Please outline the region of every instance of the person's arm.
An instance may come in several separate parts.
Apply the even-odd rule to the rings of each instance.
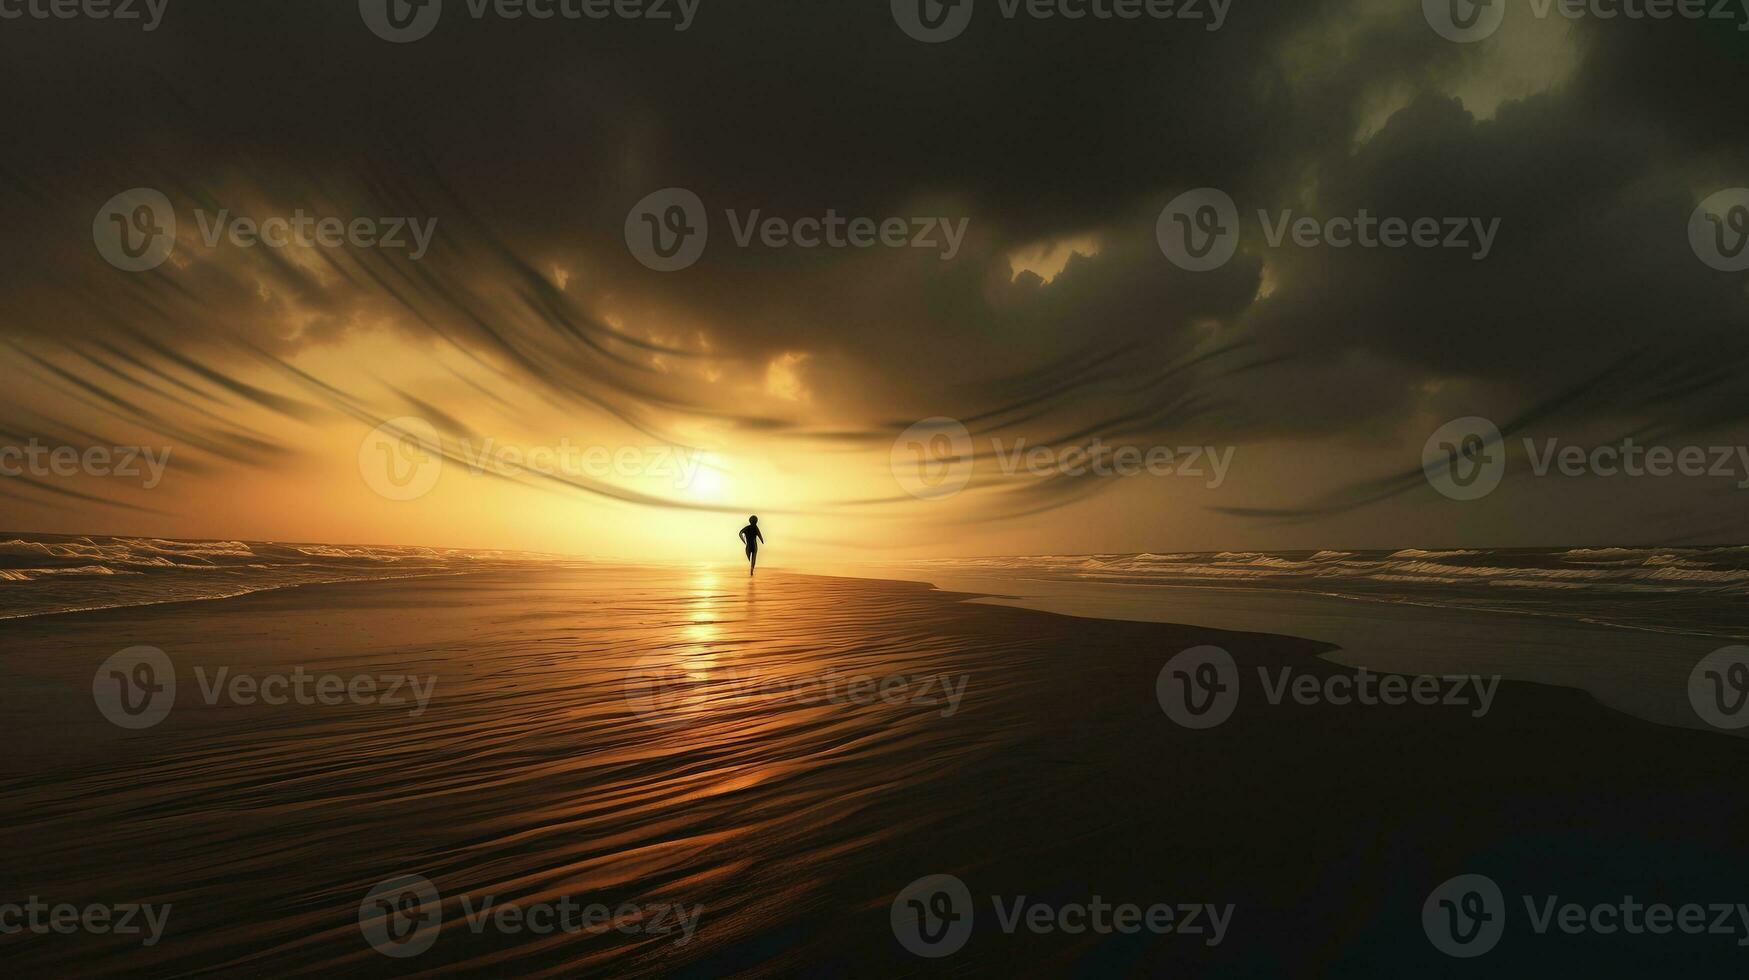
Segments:
[[[755,526],[754,533],[758,538],[761,543],[764,543],[763,535],[761,530]]]
[[[747,544],[747,534],[746,529],[742,529],[738,534],[738,538],[740,539],[744,546]]]

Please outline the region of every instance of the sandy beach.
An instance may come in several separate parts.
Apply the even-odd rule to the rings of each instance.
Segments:
[[[973,603],[921,584],[717,568],[604,566],[306,586],[229,598],[0,622],[0,653],[9,681],[1,704],[14,747],[2,768],[7,894],[56,903],[167,906],[159,936],[25,934],[0,937],[0,949],[20,975],[414,975],[453,968],[477,975],[821,976],[1008,975],[1390,976],[1711,975],[1743,963],[1745,933],[1626,938],[1533,930],[1526,909],[1543,901],[1735,903],[1749,899],[1739,841],[1749,805],[1741,739],[1639,722],[1574,691],[1511,680],[1426,704],[1305,703],[1269,689],[1351,690],[1354,670],[1318,659],[1328,646],[1288,637],[1081,618]],[[1443,956],[1424,932],[1423,905],[1440,884],[1460,874],[1487,874],[1504,890],[1511,917],[1497,950],[1475,961]],[[130,732],[95,707],[92,681],[109,657],[138,645],[161,649],[174,665],[175,698],[158,724]],[[1210,644],[1230,653],[1244,689],[1228,721],[1198,731],[1162,709],[1161,671],[1182,651]],[[894,900],[929,875],[958,877],[976,908],[964,946],[940,958],[919,957],[899,938]],[[1180,931],[1012,930],[1005,909],[1094,902],[1179,908]],[[430,882],[442,916],[423,918],[415,956],[387,955],[373,944],[368,894],[408,874]],[[541,933],[532,908],[604,908],[595,923]]]

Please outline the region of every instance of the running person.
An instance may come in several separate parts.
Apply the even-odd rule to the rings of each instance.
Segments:
[[[756,565],[759,544],[763,542],[763,537],[758,525],[758,516],[751,516],[749,525],[740,531],[739,536],[745,545],[745,553],[750,563],[749,576],[753,575]]]

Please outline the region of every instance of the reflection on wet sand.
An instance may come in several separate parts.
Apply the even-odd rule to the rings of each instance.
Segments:
[[[331,670],[434,675],[437,696],[420,717],[378,706],[206,705],[188,680],[167,723],[131,736],[108,728],[78,697],[9,706],[47,730],[61,729],[55,765],[13,764],[6,780],[21,817],[5,831],[22,879],[51,894],[151,894],[176,905],[180,938],[144,954],[163,970],[299,965],[312,971],[375,965],[380,956],[357,941],[357,901],[377,881],[404,872],[427,876],[446,898],[442,940],[419,961],[498,969],[611,964],[655,969],[684,949],[658,936],[469,936],[458,895],[533,902],[561,894],[644,901],[685,898],[706,905],[704,933],[713,944],[761,930],[771,901],[802,901],[826,881],[797,871],[822,856],[865,847],[904,825],[869,822],[868,808],[940,779],[955,758],[991,751],[1001,738],[992,726],[947,726],[928,701],[899,695],[851,697],[854,681],[904,678],[907,693],[935,674],[964,670],[993,655],[970,635],[929,635],[927,609],[907,586],[880,591],[770,573],[752,581],[703,568],[688,571],[619,569],[490,574],[404,583],[362,583],[13,624],[6,648],[14,662],[73,628],[81,651],[30,668],[66,676],[52,688],[88,697],[90,657],[129,638],[149,638],[172,655],[183,678],[222,666],[258,674],[316,662]],[[105,968],[140,965],[141,951],[90,944],[75,950],[25,939],[16,950],[25,962]],[[1002,697],[1000,679],[966,699]],[[225,882],[249,881],[235,896]]]

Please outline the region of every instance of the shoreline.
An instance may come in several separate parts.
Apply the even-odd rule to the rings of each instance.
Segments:
[[[1378,601],[1300,590],[1084,581],[913,567],[880,569],[876,574],[929,582],[947,591],[975,591],[1000,595],[972,601],[987,605],[1038,610],[1091,619],[1252,631],[1322,642],[1332,647],[1320,657],[1336,665],[1407,675],[1477,673],[1580,691],[1612,710],[1640,720],[1736,738],[1749,732],[1720,730],[1703,723],[1688,698],[1688,676],[1703,657],[1733,644],[1730,635],[1671,633],[1591,623],[1571,618],[1452,605]]]
[[[1052,586],[1061,594],[1076,589],[1084,592],[1134,590],[1142,592],[1158,590],[1239,594],[1250,597],[1318,598],[1382,606],[1413,606],[1432,610],[1506,616],[1523,616],[1581,626],[1712,640],[1733,641],[1740,638],[1734,633],[1684,630],[1584,617],[1558,612],[1500,606],[1468,605],[1453,601],[1440,601],[1283,587],[1279,588],[1240,584],[1196,584],[1184,582],[1147,582],[1055,577],[1033,574],[1000,575],[973,567],[936,569],[926,562],[912,563],[871,562],[867,563],[819,563],[798,568],[803,571],[821,570],[816,574],[839,574],[868,565],[870,574],[853,574],[846,577],[927,581],[952,592],[954,582],[980,579],[1005,580],[1039,586],[1037,594],[1047,593]],[[1025,603],[1027,596],[1003,595],[998,597]],[[1133,620],[1143,622],[1168,622],[1143,615]],[[1025,605],[1020,608],[1047,609],[1038,605]],[[1296,552],[1280,552],[1271,554],[1290,555]],[[1087,556],[1092,557],[1134,557],[1138,556]],[[911,573],[894,576],[899,571]]]

